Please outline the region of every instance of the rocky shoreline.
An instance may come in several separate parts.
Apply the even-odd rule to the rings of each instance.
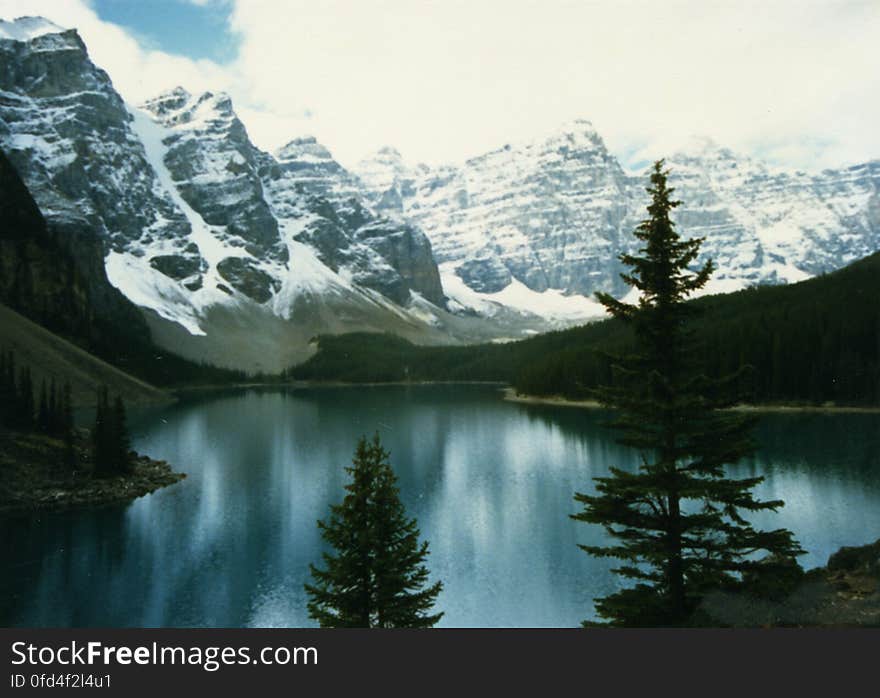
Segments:
[[[139,454],[134,455],[130,473],[108,477],[95,477],[85,469],[65,470],[60,464],[64,462],[65,447],[62,441],[41,434],[0,433],[0,472],[4,472],[4,482],[0,490],[0,515],[24,515],[32,513],[80,508],[94,508],[123,504],[178,482],[187,476],[183,473],[175,472],[166,461],[155,460]]]
[[[825,567],[816,568],[805,572],[789,592],[778,596],[762,597],[741,592],[721,591],[713,592],[704,598],[693,625],[718,627],[880,627],[880,539],[865,546],[844,547],[831,555]]]
[[[865,407],[841,405],[827,403],[822,405],[750,404],[741,404],[728,408],[730,411],[760,413],[866,413],[880,413],[880,407]],[[542,405],[591,409],[600,409],[604,407],[596,400],[574,400],[559,396],[537,396],[517,393],[513,387],[508,387],[503,390],[504,394],[503,400],[524,404]]]

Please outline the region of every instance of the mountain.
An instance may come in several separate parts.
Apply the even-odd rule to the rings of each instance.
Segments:
[[[0,24],[0,59],[6,68],[0,75],[0,145],[28,187],[50,228],[69,231],[70,249],[78,248],[74,240],[90,235],[102,251],[108,280],[142,310],[155,342],[186,357],[249,370],[276,371],[314,352],[310,339],[318,333],[383,329],[417,341],[440,343],[511,336],[548,327],[540,316],[501,312],[490,324],[470,313],[450,313],[429,240],[415,225],[378,215],[361,195],[358,181],[312,138],[297,138],[273,155],[254,147],[227,94],[193,95],[179,87],[133,108],[122,100],[106,73],[92,63],[78,34],[33,17]]]
[[[829,169],[816,174],[772,168],[756,160],[737,154],[706,139],[695,139],[688,148],[668,158],[677,196],[686,203],[676,211],[680,226],[692,236],[706,236],[705,253],[717,261],[720,279],[747,284],[792,282],[832,271],[877,251],[880,246],[880,160],[841,169]]]
[[[186,358],[249,371],[275,372],[314,354],[316,335],[363,331],[391,332],[416,343],[454,344],[515,339],[604,315],[591,295],[596,290],[625,294],[617,255],[633,249],[632,230],[644,215],[646,175],[629,172],[611,154],[591,122],[579,119],[531,142],[508,145],[454,166],[409,165],[394,148],[386,148],[349,171],[315,137],[296,137],[272,154],[255,147],[228,94],[209,92],[195,95],[178,86],[137,106],[124,103],[105,72],[93,64],[79,35],[35,17],[0,24],[0,145],[33,197],[50,232],[75,259],[95,310],[138,332],[145,347],[153,342]],[[829,271],[880,247],[880,161],[813,174],[775,169],[703,140],[669,157],[672,180],[685,204],[675,212],[685,234],[707,237],[702,249],[719,263],[711,291],[728,291],[756,284],[792,282]],[[141,310],[134,318],[128,300]]]
[[[617,254],[634,251],[633,229],[645,215],[647,172],[634,174],[624,170],[590,122],[578,119],[544,138],[501,148],[452,167],[408,166],[396,151],[387,147],[356,167],[371,203],[384,214],[420,225],[431,239],[447,295],[466,304],[482,298],[499,298],[517,287],[520,299],[541,296],[552,313],[551,294],[559,294],[577,310],[577,300],[598,290],[624,294]],[[756,284],[793,282],[838,268],[880,248],[880,161],[814,174],[773,168],[702,139],[696,139],[666,160],[677,195],[685,203],[673,213],[685,235],[706,238],[702,256],[713,258],[719,267],[709,292],[730,291]]]

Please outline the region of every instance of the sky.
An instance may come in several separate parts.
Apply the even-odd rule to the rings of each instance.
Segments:
[[[880,158],[880,1],[786,0],[600,1],[575,0],[0,0],[0,18],[39,14],[81,33],[95,62],[107,71],[124,97],[135,104],[178,84],[192,91],[228,91],[255,144],[271,151],[297,136],[315,135],[348,167],[383,146],[394,145],[410,162],[455,163],[504,145],[541,138],[575,117],[591,120],[613,153],[631,168],[672,153],[695,136],[708,137],[722,145],[780,166],[812,170]]]

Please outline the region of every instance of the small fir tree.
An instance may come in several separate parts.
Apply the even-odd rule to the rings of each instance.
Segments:
[[[443,585],[439,582],[428,585],[429,572],[424,563],[428,555],[428,542],[420,542],[416,519],[407,519],[388,457],[377,434],[371,442],[361,437],[351,467],[345,468],[352,480],[346,486],[347,493],[342,503],[331,507],[329,519],[317,522],[323,538],[334,550],[323,554],[324,569],[309,565],[314,583],[304,585],[309,598],[308,613],[323,627],[432,627],[443,614],[430,612]]]
[[[605,546],[579,546],[589,554],[622,560],[615,573],[636,584],[596,601],[598,613],[615,625],[677,625],[685,623],[705,589],[736,582],[742,575],[758,569],[765,575],[776,565],[787,567],[794,556],[803,553],[788,530],[756,531],[742,513],[778,509],[783,501],[757,501],[751,491],[763,478],[733,479],[723,469],[752,453],[751,420],[718,410],[736,400],[729,389],[738,377],[710,381],[695,368],[697,342],[686,323],[695,308],[684,302],[690,294],[704,287],[714,269],[711,260],[692,272],[702,239],[681,240],[669,215],[680,202],[672,200],[662,160],[655,163],[651,177],[649,217],[638,226],[634,234],[642,244],[638,254],[622,254],[620,260],[630,270],[621,277],[641,294],[638,304],[627,304],[603,292],[596,296],[612,315],[634,328],[636,353],[615,359],[613,383],[596,391],[601,402],[616,411],[613,425],[620,433],[620,442],[639,450],[642,463],[635,474],[613,467],[610,476],[595,479],[597,494],[575,494],[583,509],[574,519],[603,526],[616,542]],[[769,553],[762,561],[755,558],[758,551]]]

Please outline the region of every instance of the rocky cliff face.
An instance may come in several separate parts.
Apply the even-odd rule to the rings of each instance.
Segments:
[[[103,245],[91,231],[57,223],[49,227],[18,173],[6,156],[0,150],[0,302],[44,326],[100,353],[119,341],[148,344],[149,336],[146,324],[136,309],[108,282],[103,265]]]
[[[505,147],[467,161],[462,167],[406,169],[386,150],[378,160],[362,164],[361,175],[376,206],[419,224],[431,238],[437,259],[448,273],[455,273],[470,289],[489,294],[500,292],[515,279],[537,293],[556,288],[570,294],[590,294],[593,290],[620,291],[616,258],[621,250],[622,224],[628,214],[627,177],[590,123],[579,120],[545,141]],[[385,173],[379,165],[386,163]]]
[[[264,163],[263,174],[268,198],[279,220],[297,241],[310,245],[316,250],[319,258],[328,268],[359,285],[375,290],[400,305],[406,305],[412,291],[441,308],[445,300],[430,243],[425,235],[414,226],[388,220],[378,215],[365,200],[358,180],[334,160],[329,151],[313,137],[296,138],[275,152],[275,160]]]
[[[142,144],[131,129],[132,118],[105,72],[92,65],[79,34],[33,20],[27,24],[34,36],[26,40],[0,37],[0,58],[4,67],[0,74],[0,142],[28,185],[44,215],[50,220],[78,220],[99,231],[109,249],[122,251],[143,237],[160,238],[173,244],[188,233],[187,222],[168,197],[158,191],[156,178],[146,159]]]
[[[179,87],[145,103],[144,108],[166,129],[164,162],[181,197],[209,225],[218,229],[217,236],[230,246],[242,248],[255,257],[287,261],[288,250],[279,237],[277,223],[263,197],[263,191],[258,172],[264,154],[253,146],[227,95],[207,92],[196,98]]]
[[[746,284],[790,282],[831,271],[876,251],[880,246],[880,217],[876,208],[880,191],[880,160],[853,167],[811,174],[773,168],[702,139],[694,141],[688,149],[669,158],[676,195],[686,203],[676,211],[679,224],[689,235],[706,237],[704,255],[714,257],[719,267],[717,278]],[[637,191],[637,182],[631,178],[633,190]]]
[[[226,94],[192,95],[179,87],[135,108],[125,104],[113,88],[109,76],[93,64],[78,34],[33,17],[0,25],[0,143],[30,189],[50,228],[69,236],[71,251],[82,248],[72,240],[88,238],[97,248],[101,277],[105,268],[111,282],[153,318],[177,324],[192,335],[222,334],[208,319],[220,305],[240,314],[255,306],[264,315],[290,321],[294,317],[314,334],[323,330],[319,318],[328,316],[322,300],[333,298],[335,330],[345,329],[345,316],[358,318],[351,329],[387,328],[403,322],[416,338],[421,330],[432,333],[445,300],[428,239],[412,225],[385,220],[369,207],[349,176],[313,138],[294,141],[277,158],[254,147]],[[361,309],[339,314],[339,300]],[[434,304],[410,314],[409,306],[415,302]]]
[[[633,250],[632,230],[645,215],[647,173],[626,173],[588,122],[575,121],[548,137],[531,143],[511,145],[470,160],[458,167],[408,167],[393,149],[385,149],[356,168],[373,206],[389,215],[415,222],[428,233],[441,266],[444,285],[455,299],[473,302],[473,295],[494,297],[517,282],[538,295],[553,289],[570,298],[600,290],[618,294],[627,291],[619,278],[618,253]],[[731,291],[751,284],[791,282],[832,270],[880,248],[878,161],[814,174],[775,169],[704,140],[696,140],[682,152],[670,156],[671,180],[684,204],[674,214],[684,235],[704,237],[703,257],[713,257],[718,266],[710,291]]]

